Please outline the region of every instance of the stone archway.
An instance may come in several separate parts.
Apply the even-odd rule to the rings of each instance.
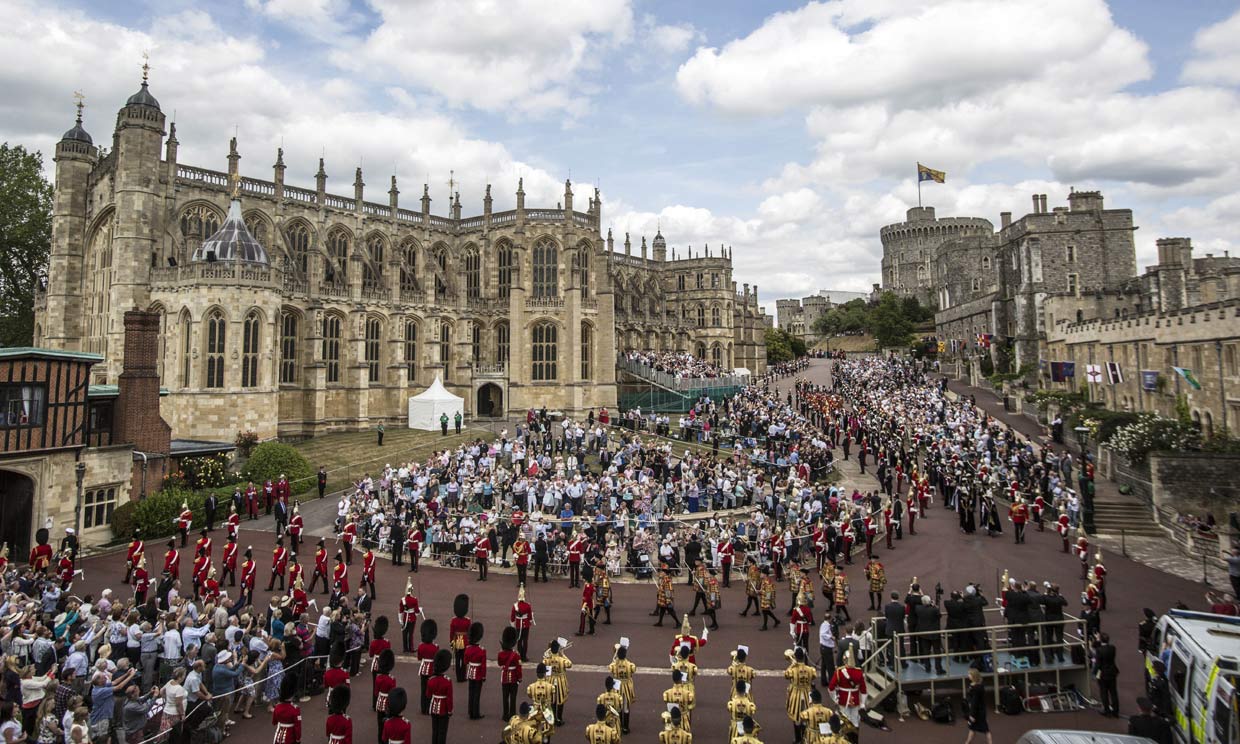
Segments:
[[[24,474],[8,470],[0,470],[0,541],[9,546],[11,561],[24,561],[30,550],[35,484],[32,478]]]
[[[476,395],[475,415],[481,417],[502,417],[505,413],[503,402],[503,392],[499,385],[492,383],[487,383],[478,388]]]

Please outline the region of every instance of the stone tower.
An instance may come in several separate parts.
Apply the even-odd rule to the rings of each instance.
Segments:
[[[108,382],[113,384],[121,371],[124,345],[124,311],[134,308],[146,308],[149,303],[149,269],[158,253],[157,237],[162,226],[163,201],[159,178],[165,119],[158,102],[148,90],[147,69],[145,65],[141,87],[118,112],[113,151],[110,156],[115,159],[115,217],[111,256],[110,310],[106,319],[104,355]]]
[[[667,259],[667,247],[666,240],[659,230],[653,240],[652,245],[654,262],[665,262]]]
[[[97,159],[97,150],[82,124],[82,105],[79,101],[75,126],[66,132],[56,146],[54,162],[56,186],[54,194],[46,311],[43,322],[36,328],[35,344],[54,349],[78,349],[81,340],[83,260],[83,248],[85,239],[88,184],[91,171]]]

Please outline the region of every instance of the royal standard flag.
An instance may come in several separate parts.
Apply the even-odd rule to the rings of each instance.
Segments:
[[[1172,369],[1177,373],[1195,390],[1201,390],[1202,386],[1195,376],[1191,369],[1173,366]]]
[[[918,178],[919,182],[932,181],[939,183],[945,183],[945,172],[943,171],[932,169],[917,162]]]

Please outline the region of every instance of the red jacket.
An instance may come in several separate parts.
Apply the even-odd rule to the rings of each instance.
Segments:
[[[325,732],[327,736],[327,744],[352,744],[352,722],[350,717],[346,714],[333,714],[328,717],[325,726]]]
[[[349,686],[350,680],[348,672],[344,668],[333,667],[324,672],[323,679],[323,683],[325,690],[329,690],[335,687],[343,685]]]
[[[424,677],[428,677],[432,675],[434,658],[440,648],[434,643],[423,642],[418,645],[416,655],[419,662],[419,666],[418,675]]]
[[[372,551],[368,551],[363,556],[363,577],[364,581],[373,583],[375,579],[375,557]]]
[[[375,678],[373,690],[375,695],[375,709],[377,713],[386,714],[388,710],[388,699],[390,691],[397,687],[396,679],[386,674],[378,674]]]
[[[585,540],[579,537],[575,537],[568,545],[568,559],[569,563],[580,563],[585,549]]]
[[[136,593],[145,593],[149,588],[149,573],[143,568],[137,568],[134,572],[133,580],[134,584],[134,589]]]
[[[475,557],[478,559],[485,560],[489,558],[490,550],[490,542],[486,534],[478,537],[475,543]]]
[[[427,680],[426,689],[426,695],[430,702],[430,715],[451,715],[453,711],[453,684],[445,675],[436,675]],[[387,727],[385,723],[384,734],[384,740],[391,740],[387,735]],[[408,738],[405,743],[408,744]]]
[[[530,628],[532,624],[532,606],[528,603],[524,601],[520,601],[514,603],[510,612],[510,624],[519,631]]]
[[[127,551],[127,561],[131,563],[135,561],[135,556],[143,552],[144,552],[144,545],[143,541],[135,539],[130,544]]]
[[[67,583],[71,582],[73,579],[74,569],[72,559],[66,556],[61,559],[58,564],[58,571],[62,582]]]
[[[315,571],[325,577],[328,575],[327,560],[327,552],[325,548],[321,548],[316,551],[314,560],[315,564]]]
[[[371,672],[377,672],[377,668],[378,658],[383,651],[391,648],[391,644],[389,640],[385,639],[375,639],[370,642],[368,649],[368,655],[371,659]]]
[[[237,563],[238,547],[235,542],[230,542],[225,545],[223,552],[223,564],[225,568],[235,571]]]
[[[861,669],[854,667],[838,667],[832,677],[828,686],[835,695],[837,705],[844,707],[855,707],[861,705],[861,697],[867,692],[864,674]]]
[[[241,582],[243,587],[253,590],[256,576],[256,563],[252,560],[248,560],[243,563],[242,568]]]
[[[43,570],[49,566],[53,555],[53,551],[50,545],[37,545],[30,551],[29,562],[36,570]]]
[[[486,673],[487,659],[485,649],[479,645],[468,645],[464,651],[463,656],[466,668],[466,679],[476,681],[485,681],[486,677]]]
[[[200,537],[195,544],[195,555],[200,551],[204,552],[209,559],[212,554],[212,540],[208,537]]]
[[[166,552],[164,562],[164,571],[168,572],[175,578],[179,578],[180,557],[178,552],[174,548]]]
[[[272,744],[301,744],[301,710],[296,704],[288,702],[280,702],[274,708],[272,714],[272,724],[276,729]]]
[[[519,653],[513,650],[501,650],[498,654],[497,659],[497,663],[501,673],[501,684],[515,684],[520,682],[523,676],[523,672]]]
[[[383,726],[381,739],[386,744],[392,744],[395,742],[402,744],[411,744],[411,726],[409,721],[400,715],[386,720]]]
[[[284,574],[287,568],[288,556],[288,552],[282,547],[273,548],[272,567],[273,572],[280,574]]]
[[[400,620],[402,625],[416,623],[420,606],[417,598],[410,594],[406,594],[400,601],[398,608]]]
[[[467,638],[471,622],[468,617],[460,618],[455,617],[451,619],[449,627],[451,646],[453,650],[463,650],[467,644]]]
[[[336,565],[333,574],[334,581],[340,583],[341,593],[347,595],[349,591],[348,576],[348,567],[342,562]]]

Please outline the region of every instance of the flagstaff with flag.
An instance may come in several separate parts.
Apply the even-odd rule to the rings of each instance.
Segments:
[[[925,181],[932,181],[940,184],[945,183],[945,171],[937,170],[928,167],[918,162],[917,165],[918,203],[919,209],[922,205],[921,188],[921,183]]]

